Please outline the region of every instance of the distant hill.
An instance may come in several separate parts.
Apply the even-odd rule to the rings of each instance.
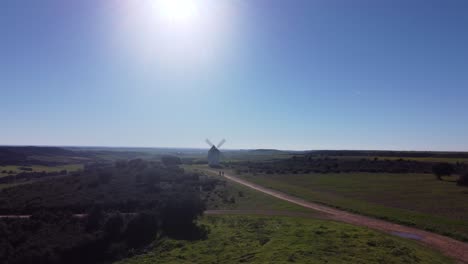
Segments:
[[[70,156],[77,155],[76,152],[62,148],[58,147],[48,147],[26,146],[0,146],[0,153],[14,153],[19,155],[32,156]]]
[[[0,146],[0,165],[23,165],[27,164],[38,165],[50,165],[68,163],[71,158],[82,158],[86,157],[85,153],[73,151],[57,147],[39,147],[27,146],[23,147],[15,146]]]
[[[285,152],[280,150],[274,149],[255,149],[253,150],[249,150],[249,152],[254,154],[255,153],[263,154],[268,153],[278,153]]]

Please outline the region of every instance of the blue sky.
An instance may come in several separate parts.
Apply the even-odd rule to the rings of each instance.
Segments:
[[[0,145],[64,145],[172,147],[205,147],[204,138],[216,141],[226,137],[225,148],[450,150],[468,151],[468,1],[416,1],[258,0],[196,0],[196,16],[185,24],[158,18],[165,8],[157,4],[148,12],[148,0],[65,1],[61,0],[2,0],[0,7]]]

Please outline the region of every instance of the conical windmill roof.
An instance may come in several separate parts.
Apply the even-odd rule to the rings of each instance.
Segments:
[[[220,149],[216,148],[217,147],[213,145],[210,149],[209,152],[211,152],[215,151],[219,152],[219,150]]]

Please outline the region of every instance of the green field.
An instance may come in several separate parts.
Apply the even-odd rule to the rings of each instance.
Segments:
[[[468,159],[466,158],[457,158],[435,157],[398,157],[378,156],[329,156],[329,158],[344,159],[352,159],[359,160],[364,158],[365,159],[372,159],[377,158],[381,160],[399,160],[399,159],[415,161],[426,162],[440,162],[455,163],[459,162],[460,163],[468,163]]]
[[[71,171],[75,171],[83,169],[83,165],[81,164],[67,164],[69,165],[53,166],[42,166],[42,165],[24,166],[10,165],[4,166],[0,166],[0,177],[11,175],[8,173],[11,171],[15,174],[17,173],[24,172],[24,170],[19,169],[23,167],[27,168],[31,168],[33,173],[34,172],[56,172],[64,170]],[[28,171],[26,172],[30,172],[32,171]]]
[[[230,216],[205,216],[199,222],[209,227],[210,231],[207,239],[203,240],[191,241],[164,239],[156,243],[157,247],[145,254],[122,260],[119,264],[144,263],[276,263],[421,263],[452,263],[451,260],[428,248],[424,247],[413,241],[402,239],[367,229],[330,221],[287,217]]]
[[[288,193],[306,200],[325,204],[366,215],[372,216],[436,232],[462,240],[468,240],[468,188],[457,186],[454,182],[444,181],[437,181],[434,176],[429,174],[348,173],[328,174],[297,174],[285,175],[271,174],[267,175],[261,174],[253,176],[246,173],[238,176],[261,185]]]
[[[208,210],[264,210],[287,211],[306,212],[311,214],[311,210],[285,201],[273,197],[251,189],[242,185],[230,181],[226,181],[220,177],[210,172],[210,177],[217,177],[225,182],[225,186],[218,186],[214,191],[209,193],[205,198],[206,205]]]

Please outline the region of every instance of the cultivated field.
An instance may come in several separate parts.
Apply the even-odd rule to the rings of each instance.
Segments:
[[[468,195],[468,188],[459,186],[449,181],[437,181],[432,174],[401,174],[379,173],[339,173],[317,174],[311,174],[260,174],[254,175],[248,174],[236,175],[252,182],[302,198],[306,200],[325,204],[355,212],[388,220],[451,236],[461,240],[468,240],[468,206],[466,202]]]
[[[400,159],[413,161],[428,162],[437,162],[458,163],[468,163],[468,158],[460,158],[438,157],[400,157],[378,156],[372,157],[354,156],[331,156],[328,158],[349,159],[354,159],[356,160],[364,158],[372,159],[377,158],[381,160],[398,160]]]

